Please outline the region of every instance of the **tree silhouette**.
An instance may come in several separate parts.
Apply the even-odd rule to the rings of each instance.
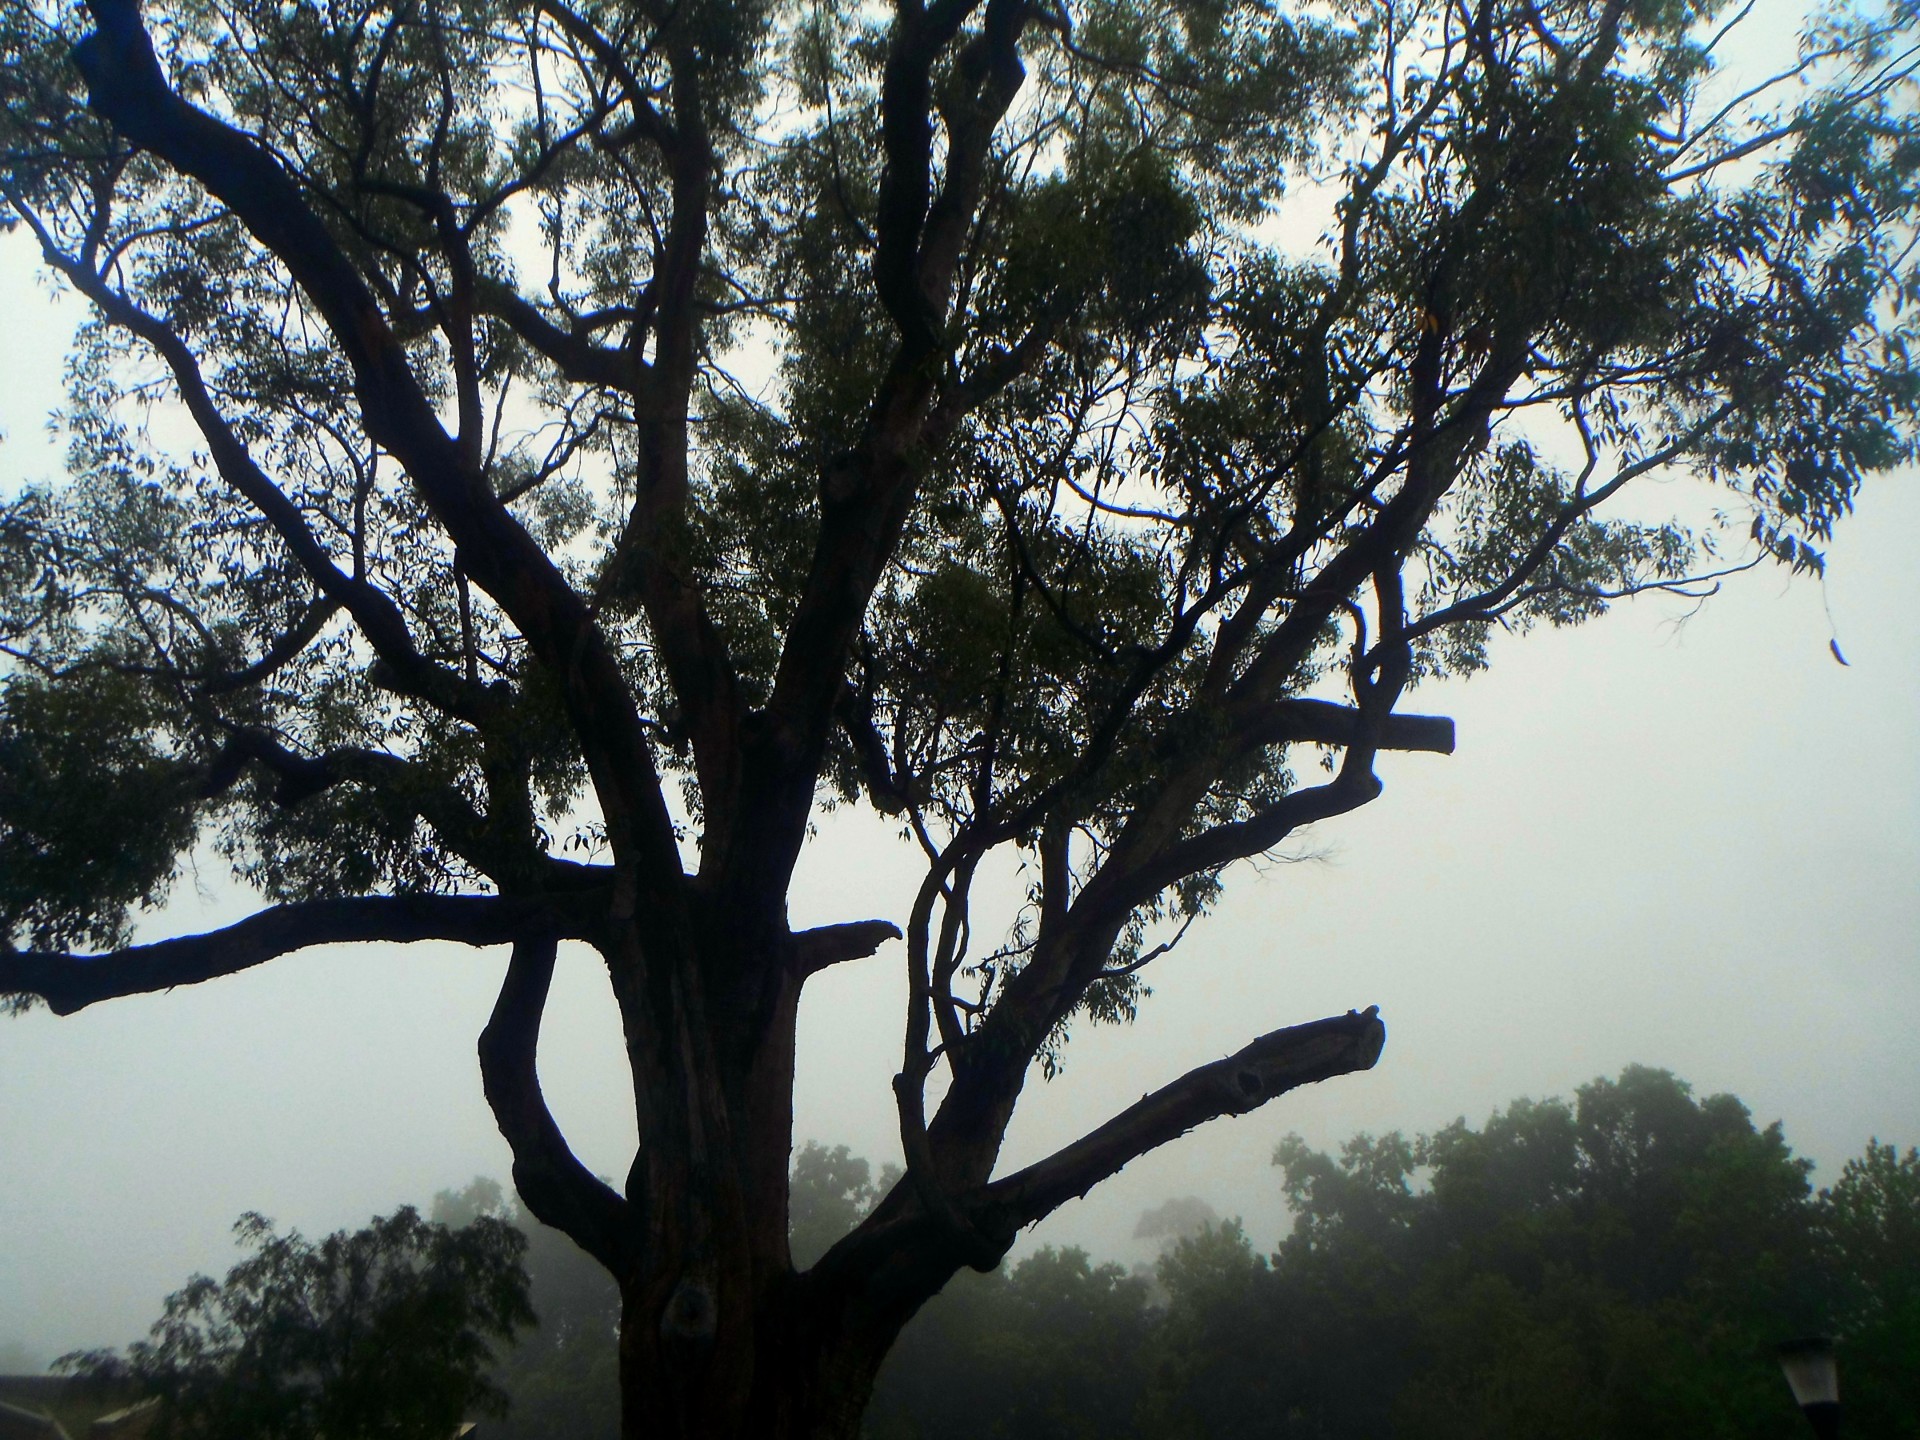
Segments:
[[[1396,708],[1419,679],[1479,668],[1492,629],[1579,622],[1638,590],[1689,587],[1769,556],[1805,569],[1865,475],[1912,452],[1913,11],[1816,24],[1786,85],[1718,83],[1713,5],[1393,0],[1285,14],[1268,4],[901,0],[889,10],[727,0],[345,0],[332,4],[18,0],[0,12],[0,192],[55,274],[94,307],[74,363],[69,477],[6,503],[0,557],[0,990],[60,1010],[217,977],[320,943],[442,941],[513,947],[479,1059],[522,1197],[618,1280],[627,1434],[849,1435],[899,1327],[962,1266],[992,1267],[1020,1229],[1191,1126],[1376,1061],[1385,1031],[1372,1010],[1277,1030],[1148,1094],[1052,1157],[995,1175],[1013,1109],[1074,1022],[1130,1019],[1146,968],[1209,906],[1228,867],[1378,797],[1382,751],[1451,749],[1451,722]],[[796,1005],[807,977],[901,937],[910,991],[897,1093],[906,1176],[804,1274],[792,1269],[786,1217]],[[576,1160],[540,1094],[534,1054],[558,944],[603,957],[623,1026],[642,1143],[617,1186]],[[925,881],[888,915],[793,932],[787,889],[819,804],[859,800],[892,819],[926,857]],[[127,923],[198,846],[224,856],[266,907],[222,931],[130,945]],[[1641,482],[1682,473],[1711,486],[1725,523],[1689,529]],[[973,913],[975,878],[1010,852],[1031,880],[1017,915]],[[1319,247],[1288,240],[1317,204],[1330,216]]]
[[[483,1215],[458,1228],[423,1220],[407,1206],[357,1231],[340,1231],[312,1243],[295,1231],[282,1235],[260,1214],[245,1214],[235,1226],[236,1238],[253,1252],[219,1282],[200,1274],[168,1299],[148,1341],[134,1343],[123,1357],[108,1351],[75,1353],[58,1362],[88,1383],[141,1394],[159,1403],[152,1433],[162,1440],[297,1440],[322,1434],[342,1440],[447,1440],[470,1416],[504,1411],[506,1396],[488,1379],[494,1344],[533,1321],[522,1258],[527,1241],[510,1223]]]

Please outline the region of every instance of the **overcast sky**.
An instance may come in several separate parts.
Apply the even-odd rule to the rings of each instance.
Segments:
[[[1750,573],[1700,610],[1666,598],[1637,602],[1585,628],[1498,643],[1490,675],[1415,692],[1404,708],[1456,717],[1458,754],[1382,757],[1382,799],[1305,837],[1298,862],[1232,871],[1226,901],[1151,977],[1156,992],[1132,1029],[1083,1031],[1067,1049],[1064,1076],[1031,1086],[1003,1164],[1014,1167],[1077,1135],[1141,1093],[1274,1027],[1378,1003],[1390,1029],[1381,1065],[1196,1132],[1059,1213],[1024,1244],[1080,1242],[1125,1261],[1145,1253],[1129,1237],[1138,1213],[1170,1195],[1197,1194],[1270,1246],[1286,1225],[1269,1156],[1289,1130],[1330,1148],[1358,1129],[1419,1131],[1646,1062],[1742,1099],[1830,1177],[1873,1136],[1905,1146],[1920,1139],[1920,564],[1920,487],[1911,473],[1881,478],[1833,545],[1826,583]],[[228,1226],[249,1208],[314,1233],[342,1227],[509,1164],[482,1097],[472,1050],[504,965],[504,954],[425,946],[311,951],[207,986],[0,1024],[0,1346],[18,1339],[40,1354],[136,1338],[187,1274],[232,1264]],[[888,1080],[896,1068],[904,990],[898,946],[814,980],[804,1002],[795,1138],[846,1143],[879,1162],[898,1154]],[[616,1019],[597,964],[584,951],[565,958],[547,1024],[540,1068],[558,1116],[589,1166],[621,1175],[635,1143]],[[59,457],[42,439],[74,307],[48,305],[21,237],[1,238],[0,486],[51,474]],[[886,828],[847,812],[824,821],[792,897],[795,924],[905,914],[919,868]],[[211,869],[142,933],[206,928],[240,912]]]

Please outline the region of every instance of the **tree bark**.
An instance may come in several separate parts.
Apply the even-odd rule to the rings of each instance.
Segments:
[[[855,1437],[882,1358],[912,1311],[959,1267],[922,1269],[908,1305],[878,1303],[870,1267],[843,1264],[800,1276],[792,1268],[786,1233],[798,997],[807,974],[833,959],[871,952],[895,931],[876,921],[795,935],[740,937],[724,923],[703,926],[701,941],[678,953],[636,923],[622,928],[607,945],[634,1071],[642,1141],[625,1189],[632,1241],[623,1247],[620,1376],[624,1436],[632,1440],[730,1440],[756,1437],[831,1440]]]
[[[729,1316],[712,1336],[701,1335],[700,1298],[687,1291],[673,1295],[664,1311],[645,1294],[630,1290],[624,1297],[620,1360],[623,1440],[855,1440],[891,1337],[855,1336],[818,1323],[820,1317],[795,1301],[792,1287],[774,1287],[745,1321]]]

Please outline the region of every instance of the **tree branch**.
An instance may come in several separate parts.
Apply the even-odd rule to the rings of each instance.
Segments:
[[[794,936],[796,969],[804,977],[836,964],[873,955],[886,941],[901,939],[902,933],[897,925],[885,920],[867,920],[828,925],[800,932]]]
[[[292,628],[273,642],[259,658],[238,670],[211,676],[198,682],[198,689],[205,695],[227,694],[264,681],[295,659],[316,638],[343,603],[335,597],[323,594],[312,602]]]
[[[977,5],[976,0],[941,0],[930,8],[901,2],[882,83],[881,132],[884,161],[879,190],[873,274],[878,295],[899,336],[894,356],[874,395],[860,444],[828,466],[821,483],[820,522],[809,572],[782,648],[763,725],[756,726],[743,772],[742,855],[727,865],[726,887],[739,894],[791,871],[804,830],[819,762],[843,685],[848,654],[883,568],[897,544],[917,489],[926,447],[954,268],[979,201],[992,135],[1024,78],[1016,48],[1029,11],[1012,0],[990,0],[983,33],[954,59],[953,88],[942,103],[949,134],[946,184],[934,195],[933,71]]]
[[[1455,723],[1448,717],[1394,713],[1382,718],[1378,735],[1367,733],[1368,718],[1358,709],[1316,699],[1298,698],[1277,702],[1236,733],[1236,738],[1246,746],[1300,743],[1340,746],[1365,744],[1382,750],[1452,754],[1455,747]]]
[[[446,432],[401,343],[362,276],[305,200],[295,180],[262,144],[183,99],[170,87],[134,0],[87,0],[97,26],[72,54],[87,86],[89,106],[129,140],[206,187],[286,269],[317,310],[354,371],[356,398],[369,436],[396,457],[457,547],[466,570],[518,625],[538,659],[558,681],[602,802],[610,842],[622,863],[643,862],[645,887],[653,903],[677,908],[682,874],[672,827],[643,725],[619,663],[584,602],[532,536],[500,503],[481,472]]]
[[[402,613],[387,594],[367,580],[350,576],[338,567],[300,509],[263,470],[217,404],[194,353],[174,329],[109,284],[103,275],[58,249],[51,234],[25,206],[14,206],[35,230],[46,262],[62,273],[112,322],[149,345],[169,369],[182,401],[208,445],[208,452],[222,480],[261,514],[328,600],[346,609],[374,649],[394,690],[426,701],[449,714],[475,724],[482,724],[493,703],[482,687],[463,684],[458,676],[426,659],[415,646]]]
[[[499,997],[477,1045],[484,1091],[500,1130],[512,1150],[514,1184],[535,1217],[567,1234],[617,1276],[625,1275],[631,1262],[631,1204],[590,1172],[572,1152],[545,1101],[537,1074],[538,1035],[556,961],[557,938],[551,933],[517,939]]]
[[[443,847],[505,890],[539,888],[542,872],[557,863],[536,848],[531,826],[501,825],[499,815],[482,815],[457,788],[430,775],[413,762],[386,752],[363,747],[340,747],[310,756],[291,751],[266,731],[235,727],[213,767],[213,787],[225,788],[248,761],[257,761],[276,777],[275,803],[287,809],[340,784],[356,784],[428,825]]]
[[[1117,873],[1106,869],[1089,883],[1074,907],[1090,918],[1111,911],[1123,913],[1183,879],[1271,849],[1300,827],[1357,809],[1378,797],[1383,787],[1371,771],[1372,748],[1364,745],[1347,751],[1348,758],[1335,780],[1287,795],[1267,809],[1246,820],[1225,823],[1168,846]]]
[[[543,311],[508,283],[492,277],[481,277],[476,283],[476,304],[480,311],[504,322],[524,341],[554,364],[566,380],[631,393],[646,375],[647,363],[637,351],[626,349],[617,350],[599,346],[577,328],[564,329],[552,322]]]
[[[705,115],[704,61],[685,22],[671,16],[659,22],[668,60],[672,124],[655,117],[644,130],[659,144],[670,184],[671,210],[664,237],[656,239],[652,273],[639,312],[651,319],[632,323],[627,346],[637,355],[648,323],[655,339],[648,386],[634,391],[635,476],[633,502],[605,570],[602,594],[628,588],[642,599],[657,651],[687,725],[704,812],[702,862],[725,861],[739,805],[740,729],[746,706],[725,634],[710,612],[682,519],[689,489],[689,413],[701,346],[701,278],[705,264],[716,158]],[[608,66],[621,67],[618,51],[610,45],[594,51]],[[638,116],[644,118],[635,80],[622,80]]]
[[[991,1234],[1009,1234],[1046,1216],[1065,1201],[1082,1195],[1135,1159],[1218,1116],[1245,1114],[1291,1089],[1372,1067],[1381,1053],[1386,1033],[1375,1006],[1366,1010],[1271,1032],[1230,1056],[1194,1070],[1140,1100],[1086,1136],[1045,1159],[988,1186],[965,1203],[975,1223]]]
[[[530,930],[576,935],[585,931],[581,909],[540,900],[487,896],[385,895],[294,902],[262,911],[223,929],[94,955],[0,949],[0,993],[39,997],[57,1014],[70,1014],[103,1000],[194,984],[246,970],[293,951],[330,944],[442,940],[477,946],[505,943]]]

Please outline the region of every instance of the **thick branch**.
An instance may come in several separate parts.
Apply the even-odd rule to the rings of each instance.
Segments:
[[[1452,754],[1455,747],[1455,726],[1449,717],[1390,713],[1381,722],[1378,736],[1365,732],[1366,719],[1360,710],[1326,701],[1300,698],[1278,702],[1248,726],[1238,736],[1244,743],[1258,745],[1301,743],[1342,746],[1365,744],[1381,750]]]
[[[983,1229],[1007,1235],[1042,1218],[1069,1199],[1080,1196],[1136,1158],[1219,1116],[1245,1114],[1290,1089],[1372,1067],[1381,1053],[1386,1033],[1376,1006],[1369,1009],[1268,1033],[1233,1055],[1194,1070],[1124,1110],[1096,1130],[1044,1160],[988,1186],[966,1206]]]
[[[1292,793],[1250,819],[1221,824],[1165,848],[1122,872],[1107,870],[1088,886],[1074,908],[1090,918],[1111,912],[1123,913],[1180,880],[1269,850],[1298,828],[1357,809],[1377,798],[1383,788],[1370,769],[1371,750],[1365,752],[1368,764],[1352,763],[1359,751],[1351,750],[1340,774],[1332,782]]]
[[[887,941],[901,938],[900,928],[891,922],[882,920],[867,920],[823,926],[800,932],[794,936],[796,968],[803,977],[839,963],[871,956]]]
[[[545,1101],[537,1075],[538,1034],[556,960],[557,940],[551,933],[517,940],[497,1003],[479,1040],[478,1052],[485,1096],[513,1153],[513,1177],[517,1189],[536,1218],[565,1232],[617,1276],[629,1269],[630,1204],[585,1168],[569,1147]]]
[[[441,940],[480,946],[505,943],[529,931],[580,932],[581,914],[540,901],[501,897],[416,895],[351,897],[292,903],[262,911],[225,929],[92,955],[0,949],[0,994],[22,994],[40,997],[57,1014],[71,1014],[99,1001],[197,983],[246,970],[293,951],[328,944]]]
[[[954,277],[985,179],[992,136],[1022,84],[1025,72],[1018,57],[1018,43],[1029,11],[1023,0],[988,0],[982,32],[962,48],[954,63],[951,92],[940,104],[948,135],[944,183],[926,211],[918,265],[918,287],[937,315],[944,315]]]
[[[213,767],[214,789],[236,777],[247,761],[262,763],[276,778],[275,803],[288,808],[339,784],[356,784],[430,826],[442,846],[504,889],[537,885],[554,861],[534,847],[532,829],[499,824],[499,816],[482,816],[458,789],[425,773],[417,764],[386,752],[360,747],[343,747],[309,756],[292,751],[263,730],[235,729]]]
[[[260,658],[238,670],[212,676],[200,682],[198,687],[203,694],[214,695],[230,693],[264,681],[295,659],[321,633],[327,622],[340,610],[342,601],[324,595],[310,604],[295,625],[271,644]]]
[[[874,275],[880,300],[902,336],[903,345],[917,357],[934,346],[939,325],[938,311],[919,283],[921,240],[933,196],[932,70],[939,53],[950,42],[973,8],[974,0],[959,0],[924,11],[918,3],[899,4],[881,92],[881,137],[885,161],[879,186]]]
[[[564,329],[549,320],[543,311],[508,283],[484,276],[476,284],[476,302],[480,311],[503,321],[523,340],[553,363],[567,380],[630,393],[644,377],[647,369],[645,360],[633,350],[614,350],[599,346],[576,329]]]
[[[873,719],[871,700],[849,684],[844,685],[835,711],[860,764],[870,803],[883,815],[897,815],[906,809],[911,799],[907,787],[896,775],[886,742]]]
[[[670,179],[671,211],[664,239],[658,244],[642,310],[650,312],[654,339],[651,385],[635,393],[636,467],[633,504],[605,573],[608,585],[632,589],[641,599],[691,742],[704,813],[703,861],[728,851],[738,804],[739,728],[746,709],[737,671],[722,630],[709,611],[682,519],[689,487],[689,413],[700,351],[700,280],[706,259],[715,156],[704,116],[703,63],[688,27],[676,17],[661,22],[668,59],[673,118],[670,129],[658,135]],[[640,326],[627,342],[637,353]]]
[[[765,717],[748,738],[740,825],[742,855],[728,860],[726,887],[745,895],[788,876],[798,851],[833,713],[841,694],[849,652],[880,575],[900,536],[920,478],[955,261],[978,200],[993,129],[1016,93],[1022,76],[1016,47],[1027,12],[1006,0],[990,0],[986,32],[955,61],[956,93],[950,96],[947,185],[934,196],[933,71],[975,7],[975,0],[943,0],[931,7],[900,3],[880,98],[884,159],[876,221],[875,286],[900,338],[895,354],[876,391],[860,445],[831,463],[822,478],[820,526],[802,597],[788,628]]]
[[[1249,820],[1217,825],[1128,864],[1109,859],[1074,899],[1044,954],[1040,952],[1009,983],[970,1046],[973,1062],[956,1068],[956,1080],[940,1108],[950,1142],[988,1156],[996,1151],[1031,1057],[1050,1029],[1070,1014],[1089,984],[1104,970],[1114,940],[1130,911],[1181,880],[1271,848],[1300,826],[1363,806],[1379,794],[1382,786],[1370,769],[1375,751],[1364,744],[1348,748],[1339,774],[1330,783],[1290,794]]]

